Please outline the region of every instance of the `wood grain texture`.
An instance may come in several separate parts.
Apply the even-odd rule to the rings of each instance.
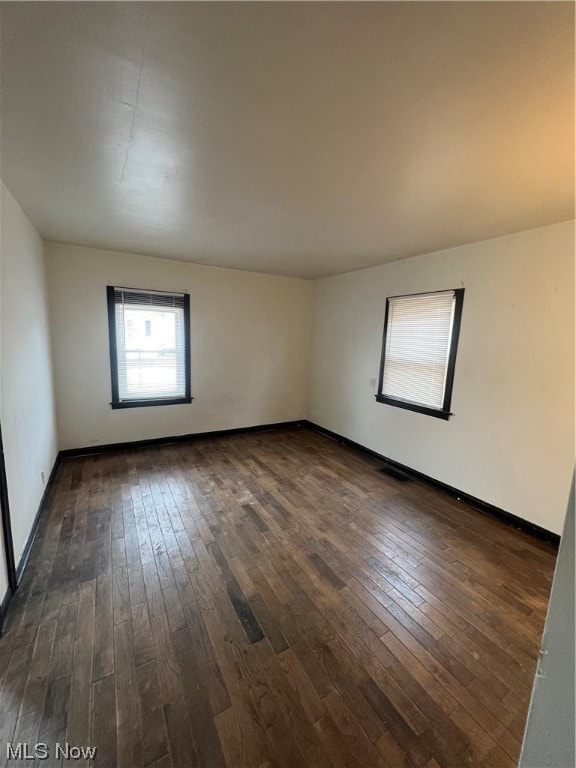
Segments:
[[[379,463],[304,427],[213,438],[63,460],[20,590],[11,605],[0,647],[0,766],[6,761],[6,741],[66,742],[98,748],[94,759],[74,762],[90,766],[238,768],[325,767],[442,768],[513,766],[517,762],[555,561],[555,549],[416,481],[401,483],[377,471]],[[53,755],[41,765],[61,764]]]

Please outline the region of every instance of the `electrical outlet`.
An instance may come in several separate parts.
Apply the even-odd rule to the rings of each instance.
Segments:
[[[371,388],[375,388],[376,386],[376,380],[375,378],[371,378],[370,381],[370,386]]]
[[[45,472],[42,468],[41,473],[41,475],[42,483],[45,484]]]

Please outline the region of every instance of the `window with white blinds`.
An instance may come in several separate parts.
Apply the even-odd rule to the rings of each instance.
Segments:
[[[108,315],[109,319],[112,390],[112,406],[117,408],[190,402],[189,298],[187,294],[171,293],[114,287],[108,287]]]
[[[459,331],[464,289],[387,298],[385,326],[379,392],[377,399],[381,402],[445,418],[449,417],[457,343]]]

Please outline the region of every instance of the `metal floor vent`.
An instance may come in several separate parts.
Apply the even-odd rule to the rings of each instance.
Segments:
[[[411,477],[404,472],[390,465],[386,465],[377,470],[391,477],[400,482],[407,482],[411,481]]]

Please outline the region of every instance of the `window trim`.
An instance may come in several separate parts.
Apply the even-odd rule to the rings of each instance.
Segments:
[[[375,397],[377,402],[439,418],[447,421],[453,413],[450,411],[456,358],[460,331],[464,292],[463,288],[415,293],[391,296],[387,297],[386,304],[379,378],[378,393]],[[447,290],[454,292],[455,302],[450,347],[446,372],[446,381],[443,404],[441,409],[437,409],[396,399],[382,394],[384,375],[387,336],[389,317],[389,308],[391,299],[446,293]]]
[[[110,405],[112,409],[120,409],[169,405],[188,404],[192,402],[191,389],[190,333],[190,297],[188,293],[183,293],[184,305],[184,340],[185,374],[185,397],[165,398],[146,398],[139,400],[119,400],[118,367],[116,333],[116,322],[114,293],[118,286],[107,285],[107,302],[109,337],[109,348],[112,398]],[[137,290],[143,293],[158,293],[165,294],[171,292],[148,289],[132,289],[122,285],[125,290]]]

